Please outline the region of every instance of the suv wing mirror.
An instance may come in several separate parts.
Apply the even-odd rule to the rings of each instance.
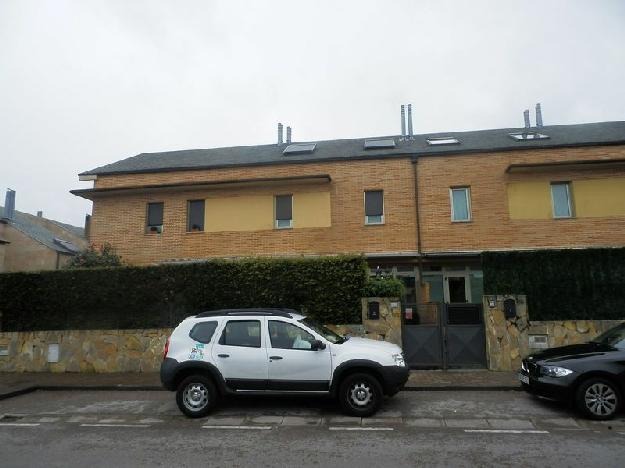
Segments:
[[[324,343],[320,340],[315,340],[311,342],[311,348],[313,351],[324,350],[326,347],[325,343]]]

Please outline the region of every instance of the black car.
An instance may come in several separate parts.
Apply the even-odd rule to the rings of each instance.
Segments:
[[[613,328],[587,343],[548,349],[529,356],[523,360],[519,378],[525,390],[539,396],[572,404],[589,418],[603,420],[612,418],[622,407],[625,391],[625,323]]]

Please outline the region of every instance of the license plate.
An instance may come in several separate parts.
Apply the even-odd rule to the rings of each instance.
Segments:
[[[529,376],[519,373],[518,376],[519,379],[522,383],[530,385],[529,384]]]

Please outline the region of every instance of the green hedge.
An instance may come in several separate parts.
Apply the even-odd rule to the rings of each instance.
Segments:
[[[484,275],[484,286],[485,294],[527,294],[529,316],[533,320],[600,319],[625,319],[625,248],[605,249],[562,250],[498,253],[484,253],[482,258]]]
[[[367,279],[366,261],[360,256],[301,259],[266,259],[216,260],[198,263],[144,267],[129,267],[56,271],[33,273],[0,273],[0,331],[11,331],[74,329],[122,329],[167,327],[176,325],[185,317],[205,310],[244,307],[276,307],[297,309],[326,323],[359,323],[361,319],[360,302]]]
[[[391,277],[382,277],[376,278],[370,278],[365,287],[363,297],[392,297],[399,298],[403,296],[405,288],[403,284],[399,279]]]

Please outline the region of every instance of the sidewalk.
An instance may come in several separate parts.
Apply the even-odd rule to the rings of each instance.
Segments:
[[[37,390],[86,390],[90,389],[105,390],[162,390],[159,373],[104,373],[100,374],[88,373],[0,373],[0,400]],[[412,371],[405,389],[413,391],[442,390],[512,390],[521,388],[514,372],[493,372],[485,370],[455,370],[449,371],[429,370],[427,371]]]

